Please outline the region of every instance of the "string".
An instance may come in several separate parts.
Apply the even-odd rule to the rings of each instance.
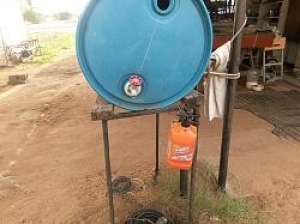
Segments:
[[[148,56],[153,42],[155,34],[156,34],[158,26],[158,23],[156,23],[152,33],[151,36],[150,40],[145,53],[143,60],[139,69],[139,72],[138,72],[140,75],[145,64],[146,60]]]
[[[245,18],[243,23],[239,29],[234,35],[231,39],[230,42],[233,42],[242,31],[246,25],[248,18],[246,14],[245,13]]]

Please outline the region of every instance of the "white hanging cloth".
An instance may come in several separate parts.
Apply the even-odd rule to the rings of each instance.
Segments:
[[[214,118],[218,118],[222,119],[224,115],[224,110],[226,98],[227,86],[227,78],[220,75],[227,72],[227,65],[229,61],[229,58],[231,50],[231,41],[228,42],[216,49],[211,55],[211,65],[209,69],[208,75],[206,75],[204,83],[205,94],[205,114],[211,122]]]

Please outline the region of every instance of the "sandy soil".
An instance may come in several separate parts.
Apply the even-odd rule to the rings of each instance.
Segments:
[[[101,129],[101,122],[90,122],[90,109],[94,104],[96,95],[86,82],[79,70],[75,57],[71,56],[30,76],[30,83],[10,88],[0,94],[0,223],[107,223],[107,211]],[[287,223],[296,224],[300,223],[300,157],[300,144],[291,140],[281,140],[272,134],[273,126],[248,112],[236,110],[234,120],[232,147],[230,155],[230,172],[229,179],[239,182],[239,192],[246,197],[255,197],[272,218],[270,223]],[[148,179],[154,164],[154,116],[110,122],[111,153],[113,169],[113,175],[128,175]],[[221,122],[217,121],[210,123],[203,116],[201,125],[200,158],[214,164],[218,164],[220,143]],[[173,115],[164,114],[162,118],[161,137],[161,154],[165,159],[167,132]],[[116,217],[122,219],[118,212],[122,209],[117,205]]]

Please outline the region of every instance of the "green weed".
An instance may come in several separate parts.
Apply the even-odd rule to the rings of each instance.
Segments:
[[[39,56],[35,56],[32,61],[32,63],[34,63],[38,65],[41,65],[52,62],[58,59],[67,54],[74,53],[75,47],[75,38],[74,34],[68,33],[65,34],[63,33],[59,34],[53,34],[46,37],[42,36],[38,38],[40,45],[42,54]]]
[[[218,220],[218,223],[242,224],[247,223],[263,224],[267,223],[267,219],[264,213],[260,212],[256,205],[251,201],[236,195],[229,195],[219,190],[217,185],[215,176],[216,170],[211,164],[201,164],[199,170],[199,175],[197,179],[197,189],[194,197],[195,223],[203,222],[204,223],[215,223],[210,220]],[[177,223],[184,223],[186,219],[187,201],[179,196],[179,171],[169,171],[168,174],[162,175],[158,185],[155,188],[157,200],[162,204],[164,208],[169,214],[173,214],[173,220]]]

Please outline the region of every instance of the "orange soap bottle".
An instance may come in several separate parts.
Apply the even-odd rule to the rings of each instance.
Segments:
[[[186,122],[180,123],[182,122],[172,122],[168,145],[168,157],[167,162],[170,167],[177,168],[183,170],[190,170],[192,166],[193,157],[195,149],[197,138],[197,129],[195,126],[191,125]]]

